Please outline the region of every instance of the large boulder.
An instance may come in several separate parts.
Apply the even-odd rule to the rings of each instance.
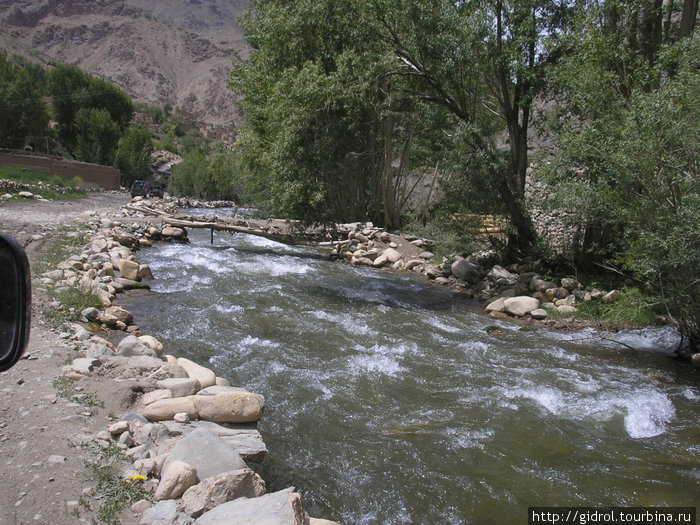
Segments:
[[[122,322],[128,326],[133,323],[133,317],[131,313],[124,309],[118,306],[111,306],[105,309],[106,314],[114,316],[117,320]]]
[[[143,343],[138,337],[130,335],[124,338],[119,344],[116,351],[117,355],[126,357],[137,356],[147,356],[157,358],[158,356],[156,352],[151,348]]]
[[[506,299],[502,297],[493,301],[486,306],[485,310],[487,313],[494,312],[505,312],[505,307],[504,303]]]
[[[187,514],[196,518],[205,512],[225,503],[241,497],[252,498],[262,496],[265,492],[265,484],[261,477],[248,468],[239,470],[217,474],[188,489],[182,496],[182,510]]]
[[[178,358],[176,363],[186,370],[190,378],[197,379],[200,383],[202,389],[216,384],[216,376],[214,372],[185,358]]]
[[[174,421],[166,420],[159,424],[166,426],[170,435],[175,436],[180,436],[188,434],[197,428],[202,428],[209,431],[224,441],[247,462],[262,462],[268,452],[265,444],[258,430],[247,425],[224,425],[206,421],[198,420],[185,424]]]
[[[143,394],[141,401],[143,406],[146,406],[160,400],[165,399],[170,399],[174,397],[171,391],[166,389],[160,389]]]
[[[122,277],[129,280],[134,281],[139,281],[139,263],[125,259],[120,259],[116,261],[116,265]]]
[[[183,413],[187,413],[190,419],[197,419],[199,413],[194,402],[194,396],[182,397],[170,398],[155,400],[143,408],[143,416],[150,421],[158,421],[171,420],[176,414]]]
[[[300,496],[292,487],[284,490],[254,498],[240,498],[223,504],[204,514],[195,521],[193,525],[305,525],[307,521]]]
[[[103,365],[102,369],[105,370],[105,375],[109,377],[117,377],[125,379],[135,378],[140,378],[149,374],[156,370],[163,364],[158,358],[147,356],[137,356],[127,357],[115,355],[111,358]]]
[[[199,414],[199,418],[208,421],[220,423],[240,423],[253,422],[261,420],[264,403],[254,394],[247,392],[223,392],[212,396],[194,396],[194,402]]]
[[[461,259],[453,262],[450,269],[452,274],[459,280],[467,280],[469,277],[478,272],[479,268],[476,264]]]
[[[247,468],[246,464],[238,454],[222,440],[207,430],[199,428],[193,431],[181,439],[169,454],[163,466],[163,470],[167,469],[170,463],[182,461],[196,468],[199,480],[202,481],[218,474]]]
[[[504,300],[505,311],[515,316],[523,316],[539,308],[540,302],[534,298],[526,296],[517,296],[519,297],[508,298]]]
[[[205,388],[197,392],[197,395],[201,395],[212,396],[225,392],[234,392],[250,394],[251,392],[243,388],[239,387],[235,387],[228,385],[218,385]],[[254,395],[258,398],[263,409],[265,405],[265,399],[263,395],[252,393]]]
[[[154,337],[149,335],[143,335],[138,338],[146,345],[152,348],[157,354],[159,356],[163,355],[164,348],[163,344]],[[130,324],[129,322],[125,324]]]
[[[389,262],[393,264],[394,263],[400,260],[402,257],[401,253],[395,249],[391,248],[385,249],[382,255],[386,256]]]
[[[176,364],[172,363],[165,363],[155,372],[149,376],[149,378],[157,381],[166,379],[171,378],[189,378],[189,376],[185,370],[180,366]]]
[[[571,292],[577,290],[581,288],[581,284],[574,278],[570,278],[566,277],[561,279],[561,287],[566,289]]]
[[[157,384],[158,388],[170,390],[173,398],[191,396],[197,393],[201,388],[200,382],[196,379],[188,377],[189,378],[170,378],[158,381]]]
[[[187,489],[196,484],[197,476],[197,471],[195,467],[182,461],[174,461],[166,462],[162,471],[160,482],[156,490],[154,497],[156,501],[171,499],[176,499],[183,495]]]
[[[138,525],[190,525],[192,522],[191,518],[182,512],[178,512],[178,503],[174,500],[162,500],[145,510]]]
[[[486,277],[495,282],[502,279],[507,281],[516,282],[519,280],[519,276],[510,272],[499,265],[495,265],[489,272]]]

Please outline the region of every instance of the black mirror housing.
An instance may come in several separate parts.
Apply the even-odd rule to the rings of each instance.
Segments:
[[[12,367],[21,357],[29,340],[31,311],[31,279],[28,259],[22,247],[10,236],[0,233],[0,373]]]

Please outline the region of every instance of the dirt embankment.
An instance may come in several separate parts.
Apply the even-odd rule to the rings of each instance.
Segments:
[[[108,383],[101,385],[88,384],[71,386],[72,392],[90,394],[98,389],[97,397],[105,403],[104,407],[92,406],[88,403],[76,403],[71,399],[62,397],[54,384],[61,371],[61,365],[76,354],[68,340],[52,329],[42,317],[43,307],[49,299],[35,280],[33,288],[33,311],[30,341],[23,359],[9,371],[0,374],[0,462],[3,480],[0,496],[0,523],[10,525],[95,523],[95,519],[80,502],[89,499],[94,483],[86,479],[84,464],[87,453],[72,446],[109,425],[109,413],[120,414],[120,400],[109,391],[112,386]],[[78,223],[89,210],[116,211],[130,200],[128,195],[119,193],[94,193],[81,200],[46,202],[31,201],[0,205],[0,230],[14,236],[25,249],[31,262],[49,247],[61,228]]]

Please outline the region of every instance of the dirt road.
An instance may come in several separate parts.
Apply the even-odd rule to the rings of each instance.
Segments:
[[[37,305],[47,299],[34,275],[34,308],[30,341],[23,360],[10,370],[0,374],[0,470],[2,477],[0,488],[0,523],[4,525],[97,523],[94,514],[80,502],[89,501],[93,483],[86,478],[84,464],[87,453],[74,445],[90,438],[108,425],[109,404],[104,408],[74,402],[58,394],[54,381],[59,376],[62,363],[77,356],[69,341],[47,325]],[[24,246],[31,260],[50,245],[60,227],[78,222],[90,211],[116,212],[130,200],[128,194],[94,193],[81,200],[48,202],[28,201],[0,205],[0,231],[11,234]],[[89,394],[95,385],[79,383],[69,385],[70,390]],[[98,393],[98,399],[105,393]]]

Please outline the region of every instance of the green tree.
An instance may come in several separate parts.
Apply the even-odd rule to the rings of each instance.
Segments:
[[[571,10],[576,0],[559,2],[548,0],[496,0],[492,2],[447,2],[439,0],[373,0],[372,5],[380,25],[378,35],[392,50],[401,68],[401,73],[415,80],[415,88],[426,99],[445,108],[465,125],[469,132],[465,137],[470,150],[480,158],[479,162],[485,169],[481,183],[494,189],[498,194],[514,229],[513,243],[523,251],[530,251],[536,246],[536,236],[532,223],[523,203],[526,171],[528,164],[528,140],[534,101],[543,91],[547,70],[555,63],[561,52],[560,40],[570,29]],[[493,141],[494,117],[507,129],[508,141],[502,153]]]
[[[239,176],[236,158],[234,153],[228,150],[220,142],[214,146],[214,152],[209,156],[207,168],[208,178],[214,186],[216,190],[216,198],[220,199],[233,200],[239,202],[242,200],[244,193],[244,188]]]
[[[73,125],[76,133],[76,140],[75,153],[77,158],[82,161],[103,164],[113,164],[120,135],[119,125],[112,119],[110,114],[106,109],[84,108],[78,111]]]
[[[528,138],[534,98],[542,92],[546,71],[558,58],[560,37],[569,29],[570,2],[544,0],[447,3],[440,0],[300,1],[263,0],[256,3],[244,26],[253,50],[248,64],[237,67],[232,78],[235,91],[243,95],[250,124],[242,144],[253,152],[252,170],[273,173],[278,181],[270,198],[295,216],[335,219],[363,213],[389,225],[397,222],[396,171],[391,165],[398,159],[411,159],[410,150],[425,128],[426,121],[418,118],[427,103],[453,116],[448,132],[460,121],[471,154],[480,157],[485,170],[481,185],[495,188],[514,228],[514,241],[524,252],[536,245],[536,236],[523,202],[526,170],[528,165]],[[494,143],[494,133],[505,126],[509,140],[504,152]],[[343,196],[345,208],[336,209],[334,191]]]
[[[548,180],[557,191],[559,205],[568,212],[572,222],[583,225],[585,232],[581,258],[616,265],[652,287],[660,293],[669,311],[676,320],[682,336],[679,352],[685,356],[700,351],[700,291],[695,270],[700,262],[700,175],[697,162],[700,150],[700,37],[681,38],[681,33],[669,30],[670,37],[651,53],[648,38],[621,40],[610,32],[611,25],[634,35],[640,31],[629,28],[642,19],[645,4],[605,5],[603,10],[582,13],[574,51],[557,68],[554,78],[560,88],[558,110],[554,115],[554,128],[559,137],[555,161],[549,167]],[[662,19],[656,19],[658,32],[662,32]],[[646,28],[645,34],[658,33]]]
[[[15,59],[10,60],[4,51],[0,51],[0,145],[9,148],[20,148],[29,142],[41,142],[37,139],[48,135],[48,114],[46,105],[42,99],[41,69]]]
[[[173,167],[171,176],[168,185],[168,192],[177,196],[182,196],[205,197],[200,193],[213,185],[207,176],[207,164],[206,157],[200,153],[196,152],[184,157],[184,160]]]
[[[108,82],[91,76],[74,66],[58,65],[48,75],[48,90],[51,97],[53,112],[58,125],[59,138],[70,151],[74,152],[77,146],[80,131],[76,125],[77,114],[83,109],[96,109],[105,110],[121,132],[127,128],[133,116],[133,104],[130,98],[123,92]],[[83,146],[90,138],[83,137]]]
[[[371,220],[390,228],[399,227],[403,200],[401,196],[402,180],[416,160],[412,150],[429,127],[420,117],[421,100],[402,87],[404,79],[396,73],[396,64],[389,50],[362,18],[368,16],[367,5],[353,1],[308,0],[291,3],[279,0],[267,0],[256,3],[244,24],[248,40],[253,48],[249,62],[237,64],[230,81],[234,90],[245,97],[242,104],[247,113],[249,125],[238,138],[237,145],[250,170],[259,179],[253,187],[259,201],[267,202],[274,212],[309,222]]]
[[[147,178],[150,173],[150,157],[154,150],[152,133],[142,125],[136,125],[128,128],[124,133],[119,141],[114,166],[122,172],[122,186],[130,187],[134,180]]]

